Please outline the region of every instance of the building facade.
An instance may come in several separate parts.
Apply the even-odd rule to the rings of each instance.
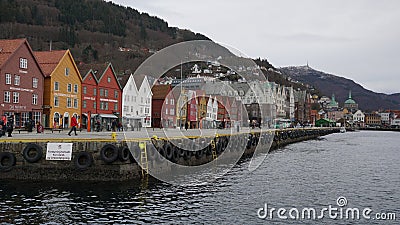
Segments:
[[[52,128],[69,128],[72,116],[77,116],[78,123],[80,123],[81,109],[81,83],[82,81],[81,76],[70,51],[68,50],[61,50],[57,51],[50,51],[36,52],[34,53],[45,74],[43,102],[44,102],[44,126]]]
[[[16,127],[24,127],[28,122],[32,120],[36,123],[42,123],[42,114],[44,82],[44,73],[39,65],[29,44],[26,39],[18,39],[14,40],[0,40],[0,92],[2,96],[1,101],[0,114],[3,115],[12,116]]]

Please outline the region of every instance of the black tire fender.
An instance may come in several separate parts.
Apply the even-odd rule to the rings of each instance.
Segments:
[[[15,166],[16,162],[16,158],[14,154],[9,152],[1,152],[0,155],[0,171],[6,172],[12,170],[13,166]],[[5,160],[8,159],[8,161]]]
[[[43,152],[42,147],[38,145],[33,143],[30,143],[26,145],[26,146],[23,150],[23,157],[27,162],[32,163],[38,162],[42,157],[43,156]],[[32,153],[32,152],[34,152],[33,156]]]
[[[123,162],[127,161],[131,157],[131,153],[129,147],[127,146],[122,146],[121,148],[120,146],[119,153],[119,159]]]
[[[87,152],[79,152],[75,157],[74,159],[74,163],[77,169],[81,170],[85,170],[89,168],[93,163],[93,158],[92,154],[91,154]]]
[[[103,161],[107,163],[111,163],[115,161],[118,158],[119,152],[118,148],[115,145],[111,144],[107,144],[103,146],[100,152],[100,156]]]

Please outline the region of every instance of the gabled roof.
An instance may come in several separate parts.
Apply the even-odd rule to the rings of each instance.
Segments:
[[[166,97],[169,93],[171,89],[171,85],[154,85],[151,90],[152,90],[153,96],[152,98],[156,100],[162,100],[166,98]]]
[[[96,74],[96,75],[98,79],[99,83],[105,74],[108,68],[111,68],[111,70],[113,74],[120,89],[122,90],[124,88],[122,88],[117,76],[113,67],[111,63],[108,63],[108,64],[105,69],[104,69],[102,74],[100,76],[100,69]]]
[[[14,52],[27,40],[25,39],[15,39],[13,40],[0,40],[0,66],[3,65]]]
[[[28,49],[34,59],[35,64],[37,65],[39,69],[44,77],[44,73],[43,69],[38,62],[37,57],[36,59],[35,55],[28,42],[26,38],[22,39],[2,40],[0,40],[0,69],[9,59],[22,45],[26,43]]]
[[[58,50],[56,51],[35,51],[34,53],[37,60],[41,66],[43,70],[45,77],[50,77],[53,72],[56,68],[66,53],[67,55],[68,50]]]
[[[88,69],[90,70],[82,77],[82,82],[86,80],[85,79],[89,77],[90,73],[91,75],[92,73],[95,80],[96,84],[98,84],[98,80],[96,76],[95,75],[94,71],[92,69]],[[81,75],[83,73],[81,70]]]

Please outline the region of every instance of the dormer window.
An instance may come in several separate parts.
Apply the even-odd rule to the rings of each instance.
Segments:
[[[107,79],[108,83],[112,82],[111,81],[111,78],[109,76]]]

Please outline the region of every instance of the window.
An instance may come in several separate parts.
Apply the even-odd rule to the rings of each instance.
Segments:
[[[165,102],[166,105],[168,105],[168,99],[166,99]]]
[[[13,92],[13,103],[19,103],[19,93],[17,92]]]
[[[104,106],[104,102],[100,102],[100,110],[103,110]]]
[[[15,75],[14,80],[14,85],[19,86],[20,84],[20,76],[19,75]]]
[[[114,106],[114,110],[118,110],[118,103],[115,103]]]
[[[74,108],[77,109],[78,107],[78,99],[74,99],[74,103],[72,104],[74,104]]]
[[[69,76],[70,70],[68,67],[66,68],[65,69],[65,76]]]
[[[6,103],[10,103],[10,92],[9,91],[5,91],[4,94],[4,102]]]
[[[170,115],[174,115],[174,113],[175,113],[173,108],[171,108],[170,111]]]
[[[55,82],[54,85],[54,89],[55,91],[59,91],[59,82]]]
[[[137,99],[136,95],[135,97],[134,95],[134,101],[136,104]]]
[[[132,109],[135,107],[131,106],[131,112],[132,114],[134,110]]]
[[[33,112],[33,120],[35,121],[35,125],[37,122],[40,122],[41,114],[40,112]]]
[[[109,83],[111,82],[111,78],[109,76],[107,79],[108,84]]]
[[[67,98],[67,108],[71,108],[72,107],[72,103],[71,98]]]
[[[6,84],[11,84],[11,74],[8,74],[7,72],[6,77]]]
[[[78,93],[78,85],[76,83],[74,86],[74,93]]]
[[[82,103],[82,107],[85,108],[87,107],[87,103],[86,100],[83,100]]]
[[[29,119],[29,113],[25,112],[21,113],[21,124],[19,125],[23,126],[27,126],[26,125]]]
[[[32,97],[32,103],[33,105],[37,105],[38,101],[38,95],[37,94],[33,94]]]
[[[20,58],[20,68],[25,69],[27,69],[27,59],[25,58]]]
[[[93,90],[93,95],[96,96],[97,96],[97,89],[95,87]]]
[[[100,89],[100,95],[101,97],[104,96],[104,89]]]
[[[58,96],[55,96],[54,99],[54,106],[57,107],[59,106],[59,100]]]
[[[126,112],[128,112],[129,108],[129,106],[124,106],[124,107],[123,111]]]
[[[114,98],[117,99],[118,97],[118,91],[115,90],[114,93]]]
[[[97,103],[95,102],[93,102],[93,108],[96,109],[97,107]]]
[[[108,110],[108,102],[105,102],[104,104],[105,108],[103,109]]]
[[[149,112],[149,108],[145,108],[145,113],[148,114]]]
[[[68,83],[70,84],[67,84],[67,90],[68,92],[72,92],[72,84]]]
[[[83,88],[83,94],[87,94],[87,87],[85,85]]]
[[[37,88],[38,86],[38,78],[33,78],[32,82],[32,86],[33,88]]]
[[[107,97],[108,97],[108,90],[106,88],[104,91],[104,96]]]

